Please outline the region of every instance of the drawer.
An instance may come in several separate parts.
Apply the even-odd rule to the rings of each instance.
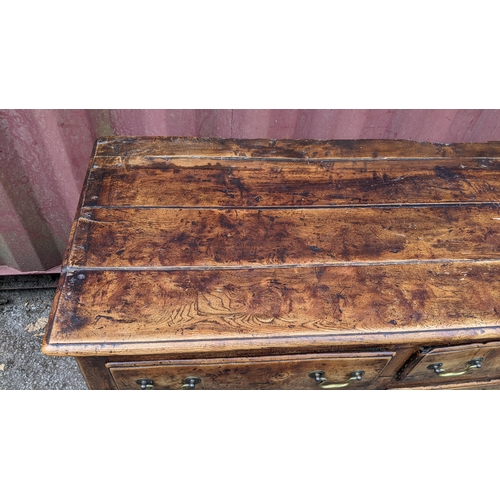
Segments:
[[[119,363],[110,362],[106,365],[119,389],[138,389],[142,388],[171,389],[192,388],[210,390],[229,389],[364,389],[371,385],[392,358],[394,352],[380,352],[376,353],[291,355],[287,356],[271,356],[267,357],[199,360],[169,360],[149,362]]]
[[[406,383],[411,382],[441,384],[456,381],[467,381],[482,380],[486,378],[500,378],[500,341],[486,344],[479,344],[429,349],[422,350],[413,361],[405,376],[399,378]]]
[[[423,385],[414,387],[392,388],[389,390],[500,390],[500,378],[495,380],[484,380],[479,382],[475,381],[471,382],[459,382],[443,384],[435,384],[427,386]]]

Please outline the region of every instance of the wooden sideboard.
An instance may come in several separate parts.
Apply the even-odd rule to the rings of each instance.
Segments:
[[[500,389],[500,143],[437,144],[395,140],[317,141],[204,139],[161,137],[109,137],[96,141],[71,234],[42,349],[46,355],[75,356],[91,389],[416,389]]]

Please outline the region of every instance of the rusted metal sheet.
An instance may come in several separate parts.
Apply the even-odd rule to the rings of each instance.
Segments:
[[[262,110],[225,109],[213,110],[0,110],[0,274],[26,273],[57,271],[62,259],[93,144],[98,137],[116,135],[142,135],[238,138],[309,139],[403,139],[434,142],[481,142],[500,140],[500,110]]]

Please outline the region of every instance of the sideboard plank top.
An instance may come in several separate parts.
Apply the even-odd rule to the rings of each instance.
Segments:
[[[48,354],[75,355],[120,354],[130,351],[151,354],[172,350],[244,348],[287,342],[296,345],[329,339],[351,343],[388,337],[402,344],[413,336],[460,336],[463,330],[477,330],[478,337],[499,334],[500,328],[500,257],[500,143],[446,145],[404,141],[292,141],[130,137],[97,140],[63,264],[63,272],[42,349]]]

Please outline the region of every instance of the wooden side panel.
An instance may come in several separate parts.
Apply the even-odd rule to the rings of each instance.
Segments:
[[[309,374],[318,370],[324,371],[329,384],[342,384],[349,382],[348,386],[339,389],[358,389],[367,388],[376,378],[390,360],[393,354],[387,352],[376,354],[364,354],[289,356],[262,358],[198,360],[194,361],[165,361],[152,364],[144,363],[127,364],[111,363],[107,365],[119,389],[140,389],[137,380],[145,378],[153,380],[155,389],[181,389],[185,378],[196,377],[202,381],[194,388],[204,390],[233,389],[322,389],[319,385]],[[360,380],[348,381],[353,372],[361,370],[365,372]]]
[[[106,366],[106,362],[104,358],[96,357],[76,357],[76,360],[84,377],[89,389],[96,390],[103,390],[116,389],[117,387]]]
[[[328,206],[415,203],[500,202],[500,165],[498,161],[436,161],[358,162],[352,163],[338,162],[286,163],[269,161],[249,162],[208,161],[204,159],[192,160],[145,160],[141,158],[141,168],[121,166],[91,169],[84,206],[150,206],[207,207]]]
[[[499,264],[445,264],[330,267],[204,271],[153,271],[145,272],[85,271],[69,275],[65,283],[50,336],[51,344],[82,344],[79,348],[92,352],[97,344],[107,343],[120,352],[120,343],[135,342],[151,342],[150,348],[154,351],[156,342],[179,342],[239,339],[243,342],[257,338],[276,337],[283,342],[293,337],[307,335],[363,335],[367,340],[371,333],[395,333],[414,330],[442,330],[458,328],[476,328],[498,325],[500,318],[499,302],[500,298]]]
[[[77,267],[160,266],[237,266],[316,265],[335,263],[438,260],[443,259],[497,259],[500,255],[500,208],[496,205],[479,206],[450,206],[403,208],[298,209],[240,210],[154,209],[84,209],[68,265]]]

